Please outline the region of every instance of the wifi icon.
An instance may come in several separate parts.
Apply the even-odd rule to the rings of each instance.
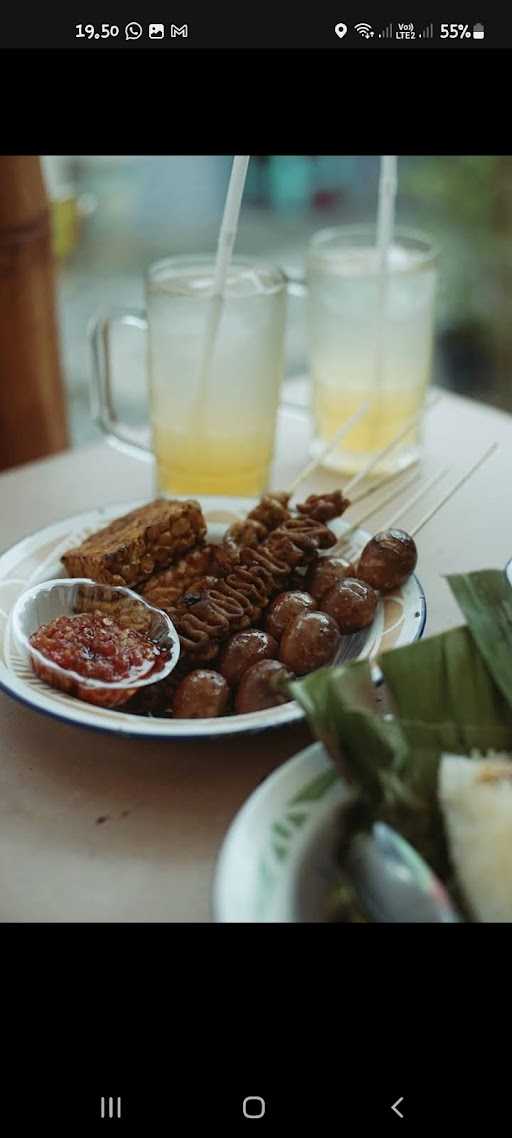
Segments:
[[[369,39],[373,37],[374,33],[372,28],[370,24],[363,22],[361,22],[355,25],[355,29],[363,38]]]

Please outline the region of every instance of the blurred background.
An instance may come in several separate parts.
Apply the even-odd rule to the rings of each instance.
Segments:
[[[144,307],[143,277],[153,260],[175,253],[214,251],[232,160],[231,156],[77,156],[43,157],[44,174],[52,208],[54,250],[58,259],[58,296],[62,361],[69,402],[71,438],[74,446],[98,440],[100,433],[91,418],[89,394],[90,356],[86,329],[93,315],[110,306]],[[413,156],[400,158],[397,224],[421,229],[437,242],[440,250],[440,284],[437,302],[437,331],[433,381],[454,391],[512,411],[512,156]],[[375,220],[380,159],[375,156],[270,156],[251,158],[236,252],[268,256],[293,276],[301,276],[306,242],[319,227]],[[121,411],[135,424],[145,418],[143,345],[133,332],[133,343],[128,333],[119,347],[115,372]],[[290,380],[307,369],[307,350],[302,299],[290,298],[286,372]]]

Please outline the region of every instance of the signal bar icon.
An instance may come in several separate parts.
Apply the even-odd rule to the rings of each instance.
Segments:
[[[391,23],[379,33],[379,38],[393,38],[393,24]]]
[[[107,1101],[103,1096],[101,1099],[101,1118],[105,1118],[108,1117],[112,1119],[113,1117],[121,1118],[121,1098],[117,1096],[116,1105],[114,1107],[114,1098],[110,1096]],[[107,1102],[108,1101],[108,1115],[107,1112]]]
[[[419,33],[419,38],[423,38],[427,39],[429,38],[433,38],[433,24],[431,24],[426,26],[423,31]]]

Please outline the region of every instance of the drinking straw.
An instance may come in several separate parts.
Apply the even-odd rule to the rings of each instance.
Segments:
[[[225,288],[238,228],[240,210],[250,156],[234,156],[222,221],[218,239],[211,302],[209,308],[200,366],[198,392],[193,417],[197,421],[198,416],[203,417],[210,369],[220,322]]]
[[[397,156],[381,156],[378,197],[376,245],[378,264],[378,305],[376,323],[375,350],[375,385],[377,398],[381,395],[385,364],[385,338],[387,299],[389,275],[389,254],[393,239],[395,219],[395,212],[397,185]]]
[[[382,156],[380,167],[377,226],[377,245],[380,274],[386,274],[389,251],[393,238],[394,228],[396,195],[397,189],[397,156]]]

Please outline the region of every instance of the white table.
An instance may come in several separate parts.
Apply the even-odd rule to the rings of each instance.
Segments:
[[[33,712],[0,693],[0,918],[4,921],[209,921],[210,892],[216,855],[231,818],[258,783],[273,769],[309,742],[308,727],[299,725],[260,737],[198,744],[127,741],[68,726]],[[450,461],[460,472],[495,439],[501,445],[497,454],[420,535],[418,574],[426,591],[428,610],[426,636],[460,623],[460,616],[443,577],[448,572],[503,566],[512,554],[512,530],[509,505],[512,480],[512,418],[485,406],[444,393],[442,402],[427,416],[424,468],[428,474]],[[3,550],[31,532],[51,522],[94,506],[152,495],[151,468],[104,443],[16,469],[0,476],[0,545]],[[309,433],[300,414],[279,437],[273,486],[285,486],[305,461]],[[314,475],[304,492],[337,484],[332,474]],[[376,529],[386,518],[377,516],[371,526]],[[423,503],[416,508],[415,518],[424,513]]]

